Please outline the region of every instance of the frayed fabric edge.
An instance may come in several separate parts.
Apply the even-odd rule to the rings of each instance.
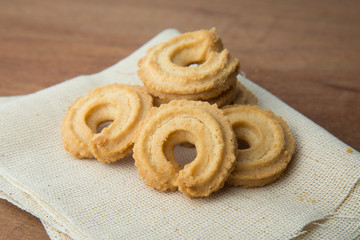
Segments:
[[[341,208],[354,193],[354,191],[357,186],[360,187],[360,176],[344,198],[342,202],[338,205],[334,211],[322,218],[314,220],[303,226],[301,230],[289,239],[296,240],[300,237],[306,237],[305,235],[317,230],[318,228],[322,228],[327,227],[326,224],[328,220],[342,218],[354,220],[360,222],[360,218],[359,217],[348,215],[350,216],[343,215],[339,213],[338,213]],[[360,239],[360,235],[359,235],[354,239]],[[360,207],[359,210],[357,211],[360,211]]]

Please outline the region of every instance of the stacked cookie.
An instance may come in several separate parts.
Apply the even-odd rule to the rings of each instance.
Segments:
[[[91,91],[86,95],[77,99],[68,109],[63,121],[62,130],[64,148],[77,158],[95,158],[106,163],[118,161],[133,151],[133,157],[139,174],[147,185],[162,191],[179,191],[190,197],[205,197],[225,186],[260,187],[271,183],[279,179],[285,170],[295,150],[295,141],[286,122],[272,112],[253,105],[257,104],[257,98],[236,79],[239,69],[239,61],[229,55],[228,50],[224,49],[214,29],[180,35],[150,49],[144,57],[139,60],[139,75],[145,86],[114,84],[97,88]],[[197,155],[193,161],[183,167],[175,160],[174,149],[179,145],[188,144],[195,147]],[[105,129],[98,130],[101,123],[111,122]],[[247,146],[241,146],[240,142],[245,142]]]
[[[256,104],[257,98],[242,85],[237,80],[240,65],[238,59],[231,56],[228,50],[224,48],[221,40],[214,29],[208,30],[204,30],[182,34],[156,46],[148,50],[147,54],[138,62],[139,69],[138,74],[149,93],[153,96],[155,105],[158,106],[161,104],[180,99],[207,101],[212,104],[216,103],[218,107],[234,103],[241,103]]]
[[[153,108],[139,127],[134,139],[133,157],[140,176],[145,179],[147,185],[162,191],[173,191],[177,189],[189,197],[205,197],[218,190],[225,184],[250,188],[263,186],[271,183],[279,179],[285,170],[295,150],[295,141],[286,122],[280,117],[269,111],[256,106],[244,105],[233,105],[220,109],[206,102],[182,100],[174,100],[167,104],[163,104],[158,108]],[[182,168],[177,162],[174,155],[175,146],[182,143],[190,143],[195,146],[197,154],[196,158]],[[238,146],[237,141],[248,143],[247,147]]]

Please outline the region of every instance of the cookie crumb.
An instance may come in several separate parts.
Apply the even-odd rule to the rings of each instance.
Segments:
[[[346,152],[348,153],[352,153],[353,152],[351,148],[347,148]]]

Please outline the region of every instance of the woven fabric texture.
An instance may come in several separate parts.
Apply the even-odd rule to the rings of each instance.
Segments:
[[[259,98],[259,105],[283,117],[288,123],[295,138],[297,146],[294,156],[283,178],[273,184],[262,188],[250,189],[225,187],[208,198],[190,199],[178,192],[163,193],[146,186],[138,174],[131,156],[112,164],[104,164],[92,159],[84,160],[77,160],[64,150],[60,131],[63,117],[68,107],[76,98],[85,94],[93,88],[115,82],[133,84],[142,84],[136,73],[138,59],[152,46],[179,34],[176,29],[167,29],[156,36],[130,56],[99,73],[86,76],[80,76],[57,85],[29,95],[16,98],[2,98],[0,106],[0,197],[28,211],[40,219],[52,239],[120,239],[124,238],[141,239],[267,239],[354,239],[360,236],[360,189],[359,185],[360,169],[360,154],[355,150],[351,153],[347,152],[348,146],[264,89],[239,74],[239,80]],[[177,159],[190,159],[193,153],[190,149],[182,148],[176,151]]]

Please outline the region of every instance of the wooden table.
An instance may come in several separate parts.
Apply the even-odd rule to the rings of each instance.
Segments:
[[[78,75],[95,73],[110,66],[131,53],[159,32],[170,27],[186,32],[215,26],[225,45],[233,55],[240,59],[242,69],[248,78],[268,90],[340,139],[360,151],[360,1],[285,1],[248,0],[198,1],[187,0],[177,1],[126,1],[110,0],[104,1],[86,0],[74,1],[6,0],[0,2],[0,95],[6,96],[31,93],[48,87]],[[0,239],[49,239],[38,219],[1,199],[0,204]]]

